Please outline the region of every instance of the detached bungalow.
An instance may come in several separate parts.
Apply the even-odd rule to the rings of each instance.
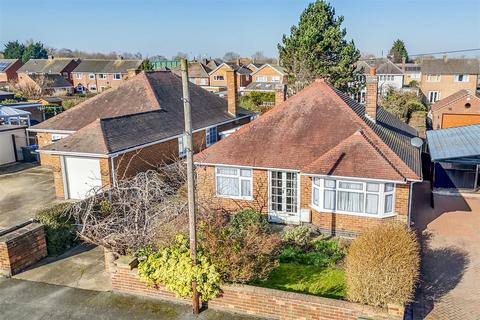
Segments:
[[[184,119],[181,78],[169,71],[141,73],[118,87],[104,92],[28,130],[37,133],[41,165],[53,167],[56,194],[58,198],[79,199],[87,197],[92,189],[115,184],[117,180],[125,178],[185,155]],[[191,83],[190,90],[195,149],[198,151],[216,142],[223,132],[234,129],[249,121],[254,114],[238,107],[234,98],[228,102]]]
[[[480,124],[480,99],[474,94],[464,89],[463,89],[443,99],[438,101],[431,106],[432,127],[436,130],[437,129],[455,127],[476,124]]]
[[[253,208],[266,214],[271,222],[292,224],[311,223],[320,227],[323,232],[347,236],[354,236],[373,226],[396,219],[409,225],[413,184],[422,180],[420,150],[412,144],[412,138],[418,137],[415,130],[377,105],[377,76],[367,76],[368,96],[365,107],[351,99],[348,95],[333,88],[322,80],[318,80],[303,90],[218,143],[196,155],[198,192],[200,201],[207,201],[216,207],[231,211],[247,208]]]

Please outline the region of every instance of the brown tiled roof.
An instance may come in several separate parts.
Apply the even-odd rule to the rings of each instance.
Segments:
[[[100,118],[111,117],[159,109],[160,105],[154,93],[150,79],[157,77],[152,73],[140,73],[140,74],[125,82],[116,88],[109,89],[106,91],[81,103],[74,107],[32,127],[32,129],[76,131],[82,128]]]
[[[415,130],[411,128],[381,108],[378,108],[379,118],[376,123],[368,120],[365,116],[365,109],[347,96],[333,89],[322,80],[317,80],[306,88],[254,121],[244,126],[235,133],[196,155],[195,159],[196,163],[236,165],[269,168],[301,170],[315,161],[357,131],[361,129],[378,149],[405,178],[416,180],[421,178],[421,165],[420,150],[410,145],[410,139],[417,135]],[[371,162],[370,166],[376,166],[376,162]]]
[[[393,165],[388,160],[371,142],[366,136],[365,132],[359,130],[320,157],[312,163],[301,169],[301,171],[308,174],[331,175],[338,176],[377,179],[402,180],[403,178]],[[376,165],[365,165],[370,162]]]
[[[474,95],[470,94],[467,90],[463,89],[445,98],[438,101],[431,106],[431,110],[434,112],[461,99],[465,97],[469,96],[476,99],[480,99]]]

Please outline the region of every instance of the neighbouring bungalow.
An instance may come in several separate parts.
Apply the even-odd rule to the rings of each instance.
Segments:
[[[185,145],[182,85],[181,78],[169,71],[141,73],[117,87],[106,91],[64,112],[29,129],[37,134],[41,165],[53,167],[56,194],[57,198],[80,199],[87,197],[93,188],[108,187],[120,180],[185,155]],[[234,83],[235,72],[231,71],[228,75],[232,98],[227,101],[192,84],[189,88],[191,101],[194,145],[196,152],[215,143],[224,131],[232,130],[250,121],[255,114],[238,107],[235,99],[236,91]]]
[[[431,181],[434,192],[478,192],[480,185],[479,175],[480,157],[480,145],[479,141],[480,133],[480,125],[476,125],[464,126],[427,131],[427,139],[431,160],[434,164],[432,167],[432,177]]]
[[[72,81],[76,91],[82,93],[90,91],[93,92],[101,92],[109,88],[113,88],[117,87],[125,81],[136,75],[137,71],[143,60],[126,60],[122,59],[112,60],[101,60],[87,59],[81,61],[77,67],[73,71]]]
[[[208,90],[210,83],[210,79],[209,74],[212,70],[201,62],[199,61],[192,61],[188,63],[188,73],[189,81],[194,84],[204,87]],[[181,69],[182,68],[178,67],[172,70],[177,75],[181,76]]]
[[[282,67],[268,64],[264,64],[256,70],[252,72],[252,82],[246,87],[245,91],[248,92],[254,91],[261,92],[273,92],[277,90],[287,83],[287,76],[286,72]],[[248,65],[252,68],[252,64]]]
[[[480,124],[480,98],[465,89],[463,89],[443,99],[438,101],[432,105],[431,110],[432,125],[433,129],[437,129],[455,127],[476,124]]]
[[[317,80],[306,88],[218,143],[196,155],[198,196],[200,201],[219,209],[234,211],[244,208],[252,208],[266,214],[271,222],[292,224],[311,223],[317,226],[325,233],[347,236],[355,236],[373,226],[397,220],[409,225],[411,212],[413,184],[422,180],[421,150],[413,145],[418,139],[416,130],[377,105],[378,77],[373,75],[367,77],[367,97],[365,106],[354,101],[346,94],[332,87],[323,80]]]

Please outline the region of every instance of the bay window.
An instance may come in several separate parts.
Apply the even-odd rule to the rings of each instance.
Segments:
[[[393,183],[368,182],[337,179],[326,179],[314,177],[312,181],[312,206],[319,211],[335,212],[371,216],[392,215],[394,210],[394,192],[395,188]]]
[[[231,198],[244,199],[250,200],[252,197],[252,170],[250,169],[227,167],[216,167],[216,173],[215,177],[216,187],[216,194],[219,196]]]

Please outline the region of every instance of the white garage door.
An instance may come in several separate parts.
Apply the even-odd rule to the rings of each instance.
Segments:
[[[73,199],[83,199],[92,194],[91,189],[102,186],[100,170],[100,160],[95,158],[73,157],[65,157],[65,171],[68,194],[68,198]]]

